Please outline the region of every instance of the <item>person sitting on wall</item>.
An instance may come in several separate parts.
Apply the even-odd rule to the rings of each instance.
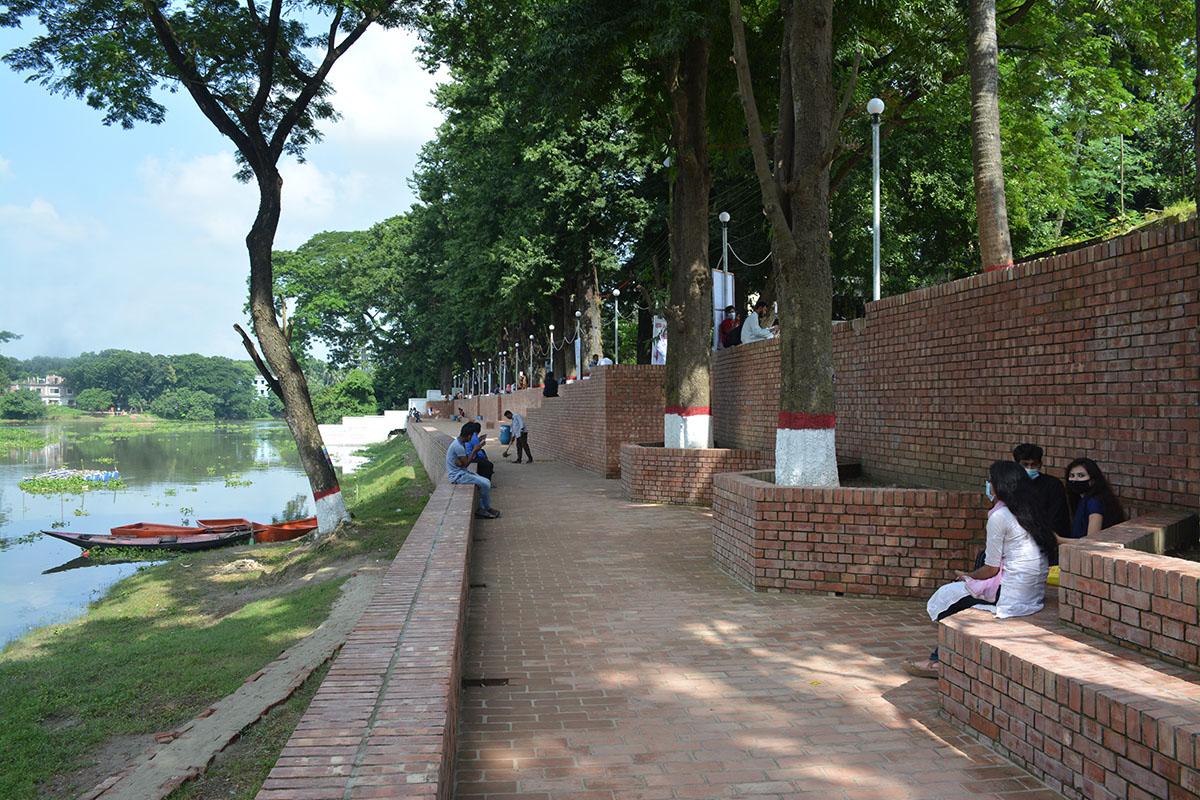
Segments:
[[[1050,525],[1039,513],[1039,499],[1032,482],[1022,467],[1012,461],[996,461],[991,465],[984,492],[994,504],[988,514],[985,559],[983,566],[938,589],[927,602],[927,613],[934,622],[975,606],[992,611],[998,619],[1035,614],[1042,609],[1050,558],[1056,554],[1057,540]],[[938,678],[939,655],[936,647],[927,659],[908,659],[903,664],[905,671],[915,676]]]
[[[1060,540],[1069,536],[1070,524],[1066,493],[1061,482],[1056,478],[1042,471],[1044,450],[1040,447],[1030,443],[1023,443],[1016,446],[1012,452],[1014,461],[1020,464],[1032,481],[1041,517],[1048,522],[1056,535]]]
[[[613,360],[606,355],[600,354],[596,363],[597,366],[608,366],[614,364]]]
[[[478,487],[479,495],[476,516],[481,518],[490,519],[501,517],[500,511],[491,506],[491,482],[482,476],[470,472],[467,468],[482,448],[486,437],[477,437],[475,445],[467,445],[477,435],[473,423],[465,423],[460,430],[459,436],[452,440],[448,448],[446,458],[447,480],[453,484],[474,484]]]
[[[1080,457],[1071,462],[1066,471],[1068,496],[1073,513],[1068,539],[1079,539],[1126,521],[1126,514],[1097,463],[1090,458]]]
[[[740,329],[740,343],[748,343],[766,340],[775,337],[775,330],[763,324],[768,321],[767,316],[770,312],[770,306],[766,301],[760,298],[754,305],[754,311],[747,316]]]
[[[528,380],[526,374],[522,371],[518,375],[517,389],[518,391],[528,389]]]
[[[724,309],[724,318],[719,327],[719,344],[722,349],[735,346],[741,344],[741,331],[742,323],[738,320],[736,306],[730,305]]]
[[[522,450],[527,455],[527,463],[533,463],[532,457],[528,443],[528,431],[523,416],[519,414],[515,414],[510,410],[506,410],[503,415],[512,422],[511,434],[516,444],[517,451],[515,463],[519,464],[522,463]]]
[[[467,445],[474,448],[477,444],[480,445],[475,456],[472,460],[476,465],[477,473],[490,481],[493,481],[494,469],[494,464],[490,460],[486,452],[482,448],[482,442],[486,436],[482,431],[482,425],[478,422],[471,422],[473,434]],[[494,481],[492,485],[494,488]]]
[[[558,383],[555,379],[552,372],[546,372],[543,387],[543,397],[558,397]]]

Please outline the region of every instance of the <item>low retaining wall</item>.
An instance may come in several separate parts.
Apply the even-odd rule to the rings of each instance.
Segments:
[[[1200,564],[1159,554],[1164,550],[1194,544],[1197,538],[1197,516],[1166,512],[1142,516],[1060,549],[1061,572],[1059,614],[1062,621],[1127,647],[1200,670],[1200,621],[1197,610],[1200,599]]]
[[[725,473],[713,477],[713,558],[722,569],[755,591],[810,592],[836,592],[854,595],[927,598],[937,587],[970,570],[985,537],[986,505],[980,492],[897,488],[781,487],[755,477],[755,473]]]
[[[411,425],[408,432],[431,479],[438,484],[370,602],[329,671],[257,796],[258,800],[342,800],[346,798],[450,798],[453,792],[461,658],[467,606],[467,571],[473,522],[474,486],[444,483],[444,455],[450,438],[427,425]]]
[[[624,443],[620,450],[620,473],[625,495],[634,501],[712,506],[712,477],[719,473],[766,469],[773,466],[773,454],[752,450],[667,448],[656,445]]]

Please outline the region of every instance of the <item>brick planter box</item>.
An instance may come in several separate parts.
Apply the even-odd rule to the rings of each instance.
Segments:
[[[1200,670],[1200,620],[1197,609],[1200,598],[1200,564],[1157,553],[1193,543],[1197,540],[1197,517],[1193,514],[1163,512],[1142,516],[1060,549],[1061,578],[1059,613],[1060,620],[1123,646]]]
[[[721,448],[692,449],[666,448],[659,444],[625,444],[620,447],[620,472],[625,495],[634,501],[712,506],[712,477],[719,473],[766,469],[773,465],[773,455],[762,451]]]
[[[985,537],[986,503],[979,491],[844,487],[822,488],[777,486],[763,479],[770,473],[726,473],[713,477],[713,558],[721,568],[755,591],[803,592],[808,591],[926,599],[937,587],[970,569]]]

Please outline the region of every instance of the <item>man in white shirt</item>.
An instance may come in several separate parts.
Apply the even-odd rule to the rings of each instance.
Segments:
[[[754,305],[754,312],[748,315],[741,329],[741,340],[743,344],[774,338],[775,334],[772,328],[762,326],[762,316],[769,313],[770,305],[761,299]]]
[[[601,356],[596,364],[599,366],[613,365],[614,363],[612,359],[606,356]]]
[[[517,450],[515,463],[519,464],[522,463],[522,451],[526,455],[528,463],[533,463],[532,457],[528,443],[528,431],[523,416],[519,414],[515,414],[510,410],[506,410],[503,415],[512,422],[512,427],[511,433],[516,443]]]

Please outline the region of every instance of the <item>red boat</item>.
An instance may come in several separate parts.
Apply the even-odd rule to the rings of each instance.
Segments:
[[[251,534],[249,529],[220,533],[200,533],[192,535],[132,536],[125,536],[49,531],[42,531],[47,535],[75,545],[85,550],[116,547],[148,550],[159,549],[175,551],[198,551],[247,542]]]
[[[208,532],[204,528],[181,526],[166,524],[140,522],[111,528],[110,533],[115,537],[136,538],[170,536],[189,536],[201,534]]]
[[[259,543],[270,543],[287,541],[298,538],[314,531],[317,527],[317,517],[303,519],[271,525],[254,524],[254,542]]]
[[[196,520],[197,524],[207,531],[212,532],[228,532],[228,531],[249,529],[258,526],[244,518],[220,518],[218,519],[200,519]]]

